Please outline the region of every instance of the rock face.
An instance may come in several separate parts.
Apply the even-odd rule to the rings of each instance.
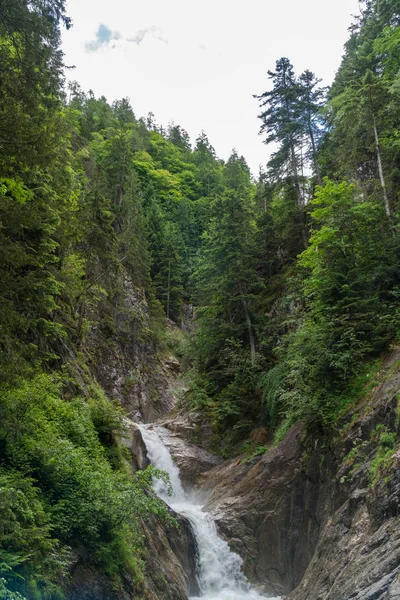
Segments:
[[[150,327],[148,306],[142,290],[135,288],[130,280],[126,279],[124,283],[124,297],[119,300],[118,309],[114,308],[112,316],[112,331],[107,330],[94,326],[89,335],[92,358],[91,369],[94,375],[109,397],[118,399],[134,421],[145,422],[153,422],[171,410],[174,404],[174,399],[169,389],[169,368],[159,361],[153,339],[146,332]]]
[[[201,474],[203,474],[222,462],[222,459],[193,444],[188,443],[167,429],[157,425],[156,428],[158,434],[163,442],[170,452],[175,463],[180,470],[180,477],[183,487],[188,489],[192,489]]]
[[[173,415],[168,415],[158,420],[158,425],[164,427],[170,431],[176,436],[184,440],[188,443],[204,449],[210,452],[214,451],[214,433],[210,424],[204,415],[183,408],[180,411],[174,410]]]
[[[165,445],[169,450],[175,463],[180,470],[180,477],[183,487],[192,489],[201,474],[203,474],[222,462],[221,458],[216,456],[193,444],[188,443],[167,429],[154,423],[154,427]],[[129,451],[131,456],[133,472],[144,469],[150,464],[145,445],[140,431],[134,423],[128,419],[125,419],[125,431],[120,440]]]
[[[146,563],[145,577],[147,593],[152,600],[187,600],[189,595],[196,595],[198,590],[196,579],[196,565],[195,561],[196,553],[196,543],[190,525],[184,517],[171,512],[178,519],[179,530],[171,526],[165,527],[154,518],[144,528],[146,539],[146,553],[144,558]]]
[[[263,584],[265,592],[274,595],[287,594],[300,580],[312,556],[317,541],[319,528],[316,516],[316,508],[319,494],[318,481],[313,472],[314,467],[310,467],[306,477],[301,470],[301,461],[303,450],[300,442],[302,433],[301,428],[295,428],[280,445],[261,457],[243,463],[234,459],[203,476],[203,490],[209,490],[210,495],[206,507],[216,519],[220,532],[228,541],[233,550],[239,553],[244,560],[244,571],[251,581]]]
[[[290,600],[400,600],[400,454],[393,445],[398,428],[398,392],[400,388],[399,354],[395,352],[385,361],[380,374],[381,381],[369,397],[350,413],[333,450],[332,479],[326,482],[321,513],[322,519],[319,538],[314,555],[299,586],[289,596]],[[388,439],[388,431],[392,437]]]
[[[141,433],[134,422],[128,419],[124,419],[125,428],[123,433],[120,438],[121,443],[129,450],[132,462],[132,468],[133,472],[144,469],[150,465],[145,444],[144,443]]]
[[[202,476],[203,489],[210,495],[206,506],[215,516],[221,533],[244,559],[245,572],[250,579],[264,585],[265,591],[271,594],[289,595],[287,600],[400,600],[400,454],[394,446],[398,427],[397,395],[400,388],[399,353],[394,352],[385,362],[379,374],[380,383],[369,396],[344,418],[340,430],[327,449],[304,447],[301,427],[292,430],[280,444],[261,457],[245,462],[239,460],[226,462]]]
[[[117,592],[113,589],[112,582],[104,575],[98,572],[95,568],[82,559],[79,559],[74,565],[70,573],[70,582],[65,592],[66,600],[130,600],[135,598],[133,582],[128,580],[124,581],[124,589]]]
[[[145,538],[145,552],[143,558],[145,562],[144,581],[141,585],[133,581],[131,576],[127,574],[122,576],[122,585],[116,590],[108,577],[98,571],[90,562],[90,557],[78,556],[70,572],[69,583],[65,590],[66,600],[132,600],[139,598],[150,600],[187,600],[188,596],[196,595],[198,591],[196,579],[196,544],[190,525],[185,518],[170,511],[171,515],[177,519],[178,529],[173,525],[166,525],[154,517],[148,523],[142,523],[142,527]]]

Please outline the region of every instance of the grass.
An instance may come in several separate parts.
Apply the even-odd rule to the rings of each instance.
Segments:
[[[349,391],[344,395],[343,395],[338,404],[340,407],[338,417],[342,416],[351,408],[356,406],[362,398],[367,398],[375,387],[380,383],[382,359],[378,359],[366,365],[362,371],[353,380],[349,386]]]
[[[393,461],[393,456],[397,439],[396,432],[387,430],[389,429],[382,424],[378,424],[375,429],[371,434],[371,439],[376,442],[378,446],[376,455],[370,465],[369,476],[369,481],[371,486],[374,486],[378,484],[384,471],[386,471],[391,465]]]
[[[166,330],[163,341],[163,346],[166,352],[174,355],[181,359],[187,358],[188,351],[189,335],[182,330],[177,327],[170,327]]]

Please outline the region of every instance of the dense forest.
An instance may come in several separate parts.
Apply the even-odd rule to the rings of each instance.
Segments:
[[[124,570],[129,569],[140,591],[143,569],[141,521],[153,516],[170,519],[162,504],[151,495],[151,469],[132,475],[119,440],[124,416],[121,407],[104,393],[92,373],[94,336],[99,328],[110,341],[120,333],[118,318],[128,281],[147,305],[148,322],[139,310],[135,318],[135,335],[161,354],[167,344],[180,356],[189,388],[186,404],[211,421],[219,450],[228,457],[250,448],[249,436],[256,427],[264,426],[272,443],[279,441],[293,424],[302,420],[310,440],[334,430],[337,419],[363,390],[385,350],[397,340],[400,324],[400,241],[399,230],[400,148],[400,2],[396,0],[362,0],[360,17],[355,18],[337,76],[328,90],[310,70],[296,75],[288,57],[279,59],[266,76],[265,91],[251,90],[260,106],[260,135],[277,149],[256,181],[243,158],[234,150],[226,162],[219,158],[204,131],[193,143],[181,125],[158,126],[153,115],[138,119],[126,97],[110,104],[72,82],[66,87],[60,40],[60,28],[72,26],[62,0],[1,0],[0,5],[0,497],[0,599],[62,599],[64,581],[75,552],[84,548],[91,558],[117,585]],[[180,324],[188,306],[194,306],[194,333],[168,338],[167,323]]]

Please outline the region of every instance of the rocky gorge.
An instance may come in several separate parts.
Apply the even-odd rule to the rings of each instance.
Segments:
[[[212,515],[220,534],[234,552],[242,556],[245,576],[266,595],[286,597],[290,600],[391,600],[400,598],[400,454],[392,441],[399,424],[398,395],[400,388],[400,351],[395,347],[384,359],[373,383],[358,404],[344,414],[334,435],[328,440],[316,441],[310,448],[300,425],[293,427],[278,445],[270,447],[263,455],[223,460],[207,451],[202,445],[198,426],[199,416],[193,413],[173,412],[161,418],[154,426],[180,470],[182,484],[186,489],[193,488],[204,501],[204,508]],[[162,555],[161,567],[168,590],[156,589],[154,598],[187,598],[196,583],[195,569],[188,559],[187,547],[194,547],[186,523],[179,536],[158,533],[159,542],[150,550],[153,557]],[[138,469],[148,465],[147,452],[138,429],[133,432],[131,451]],[[206,434],[203,445],[208,446]]]
[[[186,405],[187,388],[182,378],[180,362],[172,350],[158,354],[152,342],[140,333],[149,321],[146,299],[125,279],[123,301],[113,316],[117,333],[110,341],[108,330],[94,328],[91,334],[92,356],[90,371],[109,397],[117,399],[125,409],[124,431],[119,441],[128,450],[132,472],[146,468],[150,462],[138,423],[152,423],[179,470],[183,490],[194,491],[216,524],[219,534],[242,559],[244,576],[265,595],[298,600],[400,600],[400,520],[400,453],[396,445],[396,434],[399,428],[400,349],[394,346],[382,360],[378,371],[359,401],[344,413],[329,438],[314,436],[311,443],[301,424],[294,425],[279,444],[273,445],[265,431],[254,430],[254,437],[259,438],[266,449],[262,455],[240,455],[227,461],[215,454],[215,435],[209,419]],[[170,514],[179,522],[179,529],[153,518],[142,526],[145,541],[143,597],[149,600],[184,600],[199,592],[195,538],[189,520],[169,507]],[[85,555],[78,555],[72,565],[66,591],[67,600],[129,600],[135,597],[135,585],[128,575],[123,581],[123,589],[115,590],[106,576],[98,572]],[[180,332],[170,321],[169,333]],[[73,356],[70,363],[77,365]]]
[[[146,339],[138,343],[137,330],[148,318],[146,301],[125,281],[126,302],[114,316],[118,325],[118,335],[110,346],[106,331],[94,331],[92,340],[94,359],[91,369],[94,377],[110,397],[116,398],[125,409],[124,427],[119,442],[127,451],[132,472],[146,469],[151,462],[142,435],[141,422],[154,428],[179,469],[181,485],[186,493],[194,492],[217,526],[218,534],[243,561],[242,570],[247,579],[266,597],[279,597],[291,600],[400,600],[400,452],[395,442],[399,427],[400,349],[395,346],[386,354],[358,402],[344,412],[329,437],[314,435],[311,443],[301,423],[292,427],[278,444],[272,444],[265,430],[255,430],[252,436],[266,447],[261,455],[245,454],[226,460],[215,454],[215,433],[208,419],[186,404],[187,389],[178,357],[170,350],[160,355]],[[142,524],[145,545],[142,597],[148,600],[185,600],[199,593],[197,544],[190,521],[169,506],[169,513],[178,521],[178,528],[164,523],[155,516]],[[127,574],[121,589],[115,590],[105,575],[98,572],[86,555],[76,555],[65,592],[68,600],[129,600],[137,597],[134,583]],[[176,333],[177,327],[171,322],[168,330]]]

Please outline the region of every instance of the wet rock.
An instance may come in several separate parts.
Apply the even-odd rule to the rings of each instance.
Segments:
[[[140,430],[136,429],[132,432],[131,450],[134,464],[137,470],[142,470],[149,466],[150,462],[148,458],[146,447],[143,440]]]
[[[262,584],[266,593],[273,595],[286,595],[300,580],[312,556],[318,536],[319,525],[315,515],[318,496],[317,482],[311,471],[306,477],[301,468],[303,449],[301,444],[302,430],[298,427],[291,432],[280,445],[261,457],[245,462],[232,460],[214,469],[202,477],[202,489],[210,495],[205,508],[213,514],[221,533],[229,543],[232,549],[243,557],[245,575],[252,581]]]
[[[158,420],[157,424],[167,429],[180,438],[192,445],[195,445],[212,453],[215,448],[215,436],[211,424],[204,415],[183,408],[179,411],[174,410],[173,415],[168,415]]]
[[[198,591],[196,576],[196,543],[189,522],[183,517],[170,510],[171,514],[177,519],[180,528],[176,528],[172,525],[166,526],[153,517],[148,524],[144,525],[144,530],[146,538],[146,551],[145,555],[146,569],[145,576],[147,588],[153,591],[155,597],[164,600],[187,600],[189,595],[196,595]]]
[[[138,470],[142,470],[149,466],[150,462],[148,458],[147,451],[140,431],[134,422],[126,418],[124,420],[124,431],[120,437],[120,441],[129,451],[132,462],[132,469],[135,473]]]
[[[246,461],[232,460],[219,465],[202,476],[202,490],[209,495],[206,507],[214,515],[221,533],[244,560],[245,574],[254,582],[260,582],[269,594],[289,595],[287,600],[400,600],[400,454],[396,446],[378,470],[375,462],[379,445],[377,424],[394,433],[397,426],[397,398],[400,388],[399,351],[390,355],[382,368],[380,384],[356,407],[345,416],[336,437],[321,450],[316,439],[314,447],[304,447],[302,429],[296,426],[280,444],[262,456]]]
[[[222,462],[222,459],[193,444],[190,444],[167,429],[157,425],[155,428],[159,436],[170,452],[175,463],[180,470],[180,476],[183,487],[191,490],[201,474],[208,471]]]

